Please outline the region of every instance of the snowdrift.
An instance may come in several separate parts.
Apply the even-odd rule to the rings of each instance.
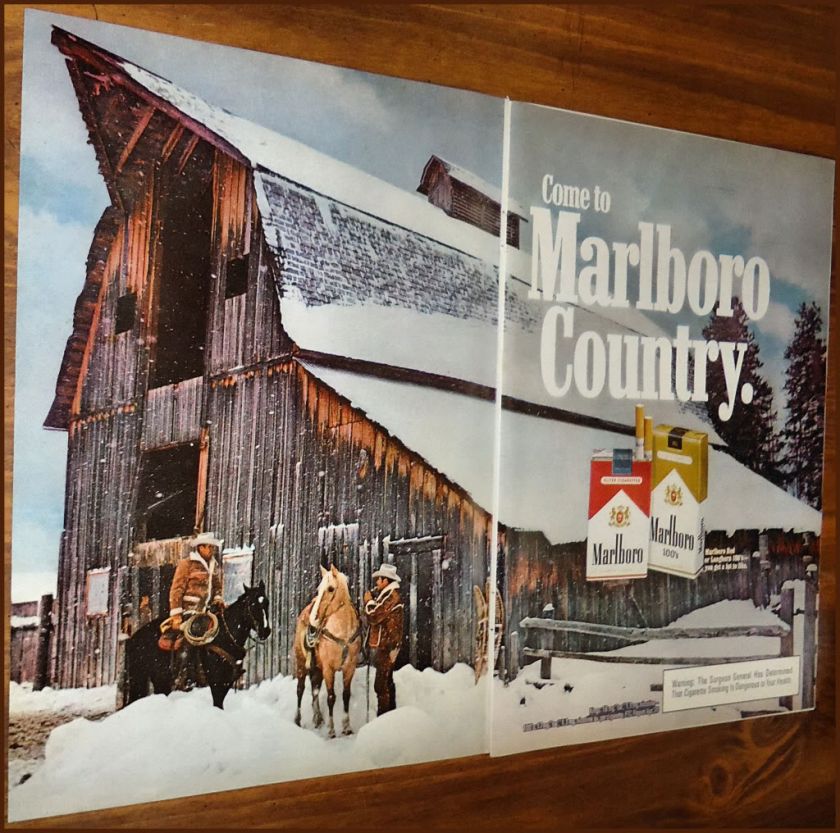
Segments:
[[[385,767],[485,752],[486,679],[475,685],[472,667],[457,665],[446,673],[404,667],[394,674],[399,708],[376,719],[372,671],[370,677],[370,722],[366,722],[365,669],[360,667],[354,680],[351,713],[352,736],[328,740],[325,727],[314,731],[309,685],[303,698],[303,727],[295,727],[296,683],[293,678],[280,676],[243,691],[228,694],[224,712],[214,708],[207,689],[146,697],[98,722],[81,718],[54,729],[47,742],[44,764],[22,785],[9,789],[9,820],[55,815],[358,770]],[[113,698],[113,688],[94,694],[65,693],[65,702]],[[339,695],[335,713],[340,728],[341,700]],[[326,692],[321,689],[322,708],[326,715]],[[29,693],[29,709],[39,693]],[[18,694],[21,706],[26,698]]]

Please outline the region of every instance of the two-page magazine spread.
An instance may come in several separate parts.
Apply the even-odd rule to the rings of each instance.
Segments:
[[[821,530],[821,477],[833,175],[830,161],[53,15],[27,12],[24,44],[16,367],[10,696],[9,817],[14,820],[486,752],[498,754],[813,708]]]

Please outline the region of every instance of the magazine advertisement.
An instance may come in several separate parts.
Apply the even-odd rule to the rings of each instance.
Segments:
[[[825,368],[833,181],[832,161],[515,103],[510,118],[510,198],[528,207],[524,249],[507,257],[507,290],[517,300],[505,309],[497,583],[508,624],[499,640],[501,684],[492,687],[491,750],[496,754],[810,708],[814,705]]]
[[[482,753],[498,754],[813,708],[821,530],[821,479],[833,174],[828,160],[602,119],[473,93],[28,10],[24,32],[17,306],[7,808],[12,821]]]

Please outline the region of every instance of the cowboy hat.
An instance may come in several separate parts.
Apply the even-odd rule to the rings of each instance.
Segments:
[[[202,545],[209,545],[221,549],[223,543],[223,539],[217,538],[213,532],[203,532],[196,535],[191,539],[190,544],[194,549]]]
[[[390,581],[399,583],[400,579],[397,573],[396,567],[392,564],[387,563],[383,563],[380,568],[372,573],[372,578],[382,577]]]

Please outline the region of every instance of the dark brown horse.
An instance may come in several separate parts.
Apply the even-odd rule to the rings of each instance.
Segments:
[[[322,578],[314,598],[298,617],[294,641],[295,673],[297,680],[297,708],[295,723],[299,726],[301,722],[301,705],[307,673],[310,677],[315,729],[324,724],[319,699],[321,681],[326,683],[329,714],[329,737],[335,737],[333,711],[336,697],[334,691],[335,677],[340,671],[343,681],[343,695],[344,717],[342,734],[352,734],[349,715],[351,685],[362,644],[360,620],[349,593],[347,577],[333,566],[328,570],[321,566]]]
[[[210,645],[190,648],[196,653],[197,663],[211,691],[214,705],[221,709],[227,693],[244,671],[243,664],[246,653],[245,644],[252,630],[260,640],[267,639],[271,632],[268,622],[268,601],[265,594],[265,586],[262,580],[256,587],[245,587],[242,595],[219,615],[219,632]],[[165,618],[161,617],[140,628],[126,643],[127,705],[149,694],[150,685],[155,693],[170,694],[174,681],[173,666],[171,653],[158,648],[159,628]]]

